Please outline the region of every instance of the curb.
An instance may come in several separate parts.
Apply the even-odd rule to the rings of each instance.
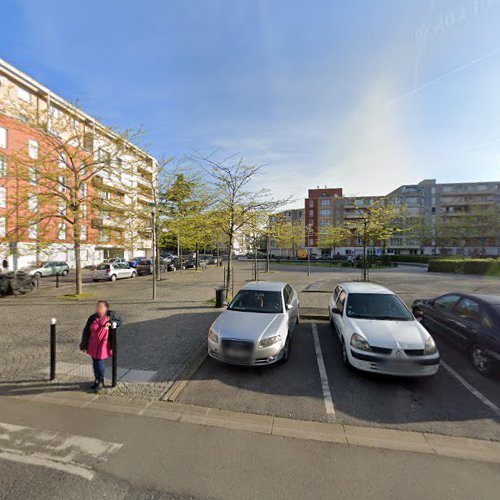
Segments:
[[[178,422],[249,432],[255,432],[290,438],[340,444],[346,446],[366,447],[420,453],[444,457],[500,464],[500,442],[419,432],[372,427],[366,427],[335,423],[302,421],[279,417],[230,411],[214,408],[159,401],[148,402],[116,397],[102,397],[81,392],[63,393],[47,393],[43,392],[37,395],[13,396],[14,399],[30,402],[52,404],[100,410],[168,420]]]
[[[207,347],[206,342],[202,342],[195,355],[185,369],[181,372],[176,380],[161,398],[162,401],[175,402],[186,387],[192,377],[196,372],[207,357]]]

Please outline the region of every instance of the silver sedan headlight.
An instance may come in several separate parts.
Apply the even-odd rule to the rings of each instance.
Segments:
[[[356,333],[354,333],[351,338],[350,343],[351,346],[359,350],[368,351],[372,351],[371,347],[370,346],[366,340],[360,335]]]
[[[426,341],[424,351],[424,355],[429,355],[434,354],[437,352],[437,348],[433,339],[430,335]]]
[[[265,348],[275,344],[276,343],[281,341],[281,335],[275,335],[273,336],[261,339],[259,343],[259,348]]]
[[[219,338],[218,336],[212,328],[211,327],[209,331],[208,338],[209,340],[215,343],[219,343]]]

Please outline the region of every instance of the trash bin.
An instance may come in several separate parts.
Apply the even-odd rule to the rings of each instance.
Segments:
[[[218,308],[223,308],[224,296],[225,289],[222,287],[220,287],[215,289],[216,294],[215,307]]]

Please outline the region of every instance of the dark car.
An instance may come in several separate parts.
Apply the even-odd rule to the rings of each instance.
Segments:
[[[138,275],[145,275],[152,274],[153,270],[153,265],[151,260],[149,259],[142,259],[137,262],[136,266],[136,270]]]
[[[136,267],[136,271],[139,276],[144,275],[149,275],[153,274],[153,261],[150,259],[142,259],[137,263]],[[167,269],[166,265],[162,259],[160,261],[160,272],[164,273]]]
[[[137,264],[142,260],[145,258],[143,257],[134,257],[128,261],[128,265],[133,268],[136,268]]]
[[[484,375],[490,375],[500,367],[500,296],[453,293],[449,293],[431,300],[416,300],[413,304],[413,311],[416,317],[421,317],[424,325],[428,330],[440,334],[458,348],[466,352],[476,370]]]

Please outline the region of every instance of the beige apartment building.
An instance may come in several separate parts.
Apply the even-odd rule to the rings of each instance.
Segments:
[[[158,166],[155,158],[132,143],[130,139],[115,132],[13,66],[0,58],[0,259],[8,259],[10,268],[21,268],[36,261],[63,260],[74,265],[73,245],[76,231],[81,242],[82,265],[92,265],[106,258],[148,255],[151,247],[150,212],[154,201]],[[78,227],[75,222],[78,213]]]

